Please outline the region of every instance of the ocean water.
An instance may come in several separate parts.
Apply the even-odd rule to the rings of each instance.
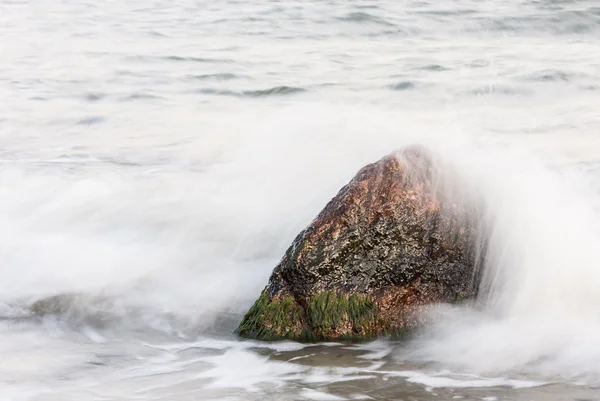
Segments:
[[[600,6],[592,0],[292,1],[176,1],[0,0],[0,400],[594,400],[600,397],[600,150]],[[459,172],[469,189],[486,199],[482,215],[490,246],[483,284],[486,293],[476,308],[439,306],[443,318],[408,342],[377,341],[361,344],[260,343],[236,338],[232,333],[294,237],[360,168],[394,150],[417,143],[431,148]],[[41,317],[31,314],[32,303],[59,295],[58,313]]]

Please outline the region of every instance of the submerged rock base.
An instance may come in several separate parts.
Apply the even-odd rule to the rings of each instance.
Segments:
[[[462,301],[463,297],[454,293],[447,293],[445,297],[426,295],[427,290],[436,293],[440,290],[431,285],[425,286],[418,282],[408,287],[393,287],[375,294],[348,294],[334,291],[324,291],[309,299],[306,307],[302,307],[292,296],[270,300],[266,288],[247,313],[235,333],[243,337],[267,341],[290,340],[303,342],[344,340],[348,341],[367,340],[380,337],[390,337],[396,339],[406,338],[418,328],[427,323],[429,315],[425,313],[429,305],[442,302],[453,303]]]

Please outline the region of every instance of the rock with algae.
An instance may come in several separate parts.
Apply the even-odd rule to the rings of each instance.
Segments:
[[[114,320],[118,316],[114,300],[96,295],[88,295],[80,293],[64,293],[41,298],[34,302],[29,308],[30,316],[32,317],[41,318],[49,316],[58,316],[63,320],[73,325],[84,324],[96,327],[102,327]]]
[[[362,168],[350,182],[331,200],[310,225],[297,236],[272,274],[266,287],[241,322],[236,332],[239,336],[269,341],[285,339],[303,341],[363,340],[381,336],[402,336],[425,323],[428,315],[423,312],[428,305],[475,298],[478,289],[479,273],[473,207],[465,191],[461,191],[450,169],[441,169],[438,161],[425,148],[413,147],[396,154],[392,154]]]

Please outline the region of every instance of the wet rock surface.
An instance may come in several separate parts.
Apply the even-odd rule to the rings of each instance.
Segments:
[[[426,323],[427,317],[423,312],[428,305],[475,298],[477,293],[479,270],[476,254],[476,236],[472,207],[465,194],[459,190],[452,173],[446,169],[425,149],[414,147],[392,154],[364,167],[326,206],[306,229],[299,234],[271,275],[268,284],[236,330],[240,336],[265,340],[288,339],[306,341],[366,339],[384,335],[401,336]]]

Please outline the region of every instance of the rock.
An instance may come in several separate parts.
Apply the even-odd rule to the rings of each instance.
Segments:
[[[428,305],[475,298],[478,289],[479,271],[476,255],[476,234],[474,220],[468,213],[474,210],[467,197],[460,189],[450,169],[440,169],[439,162],[423,148],[409,148],[398,154],[392,154],[364,167],[326,206],[309,226],[298,235],[274,270],[265,289],[243,319],[236,331],[239,336],[269,341],[285,339],[303,341],[361,340],[381,336],[401,336],[426,323],[427,315],[422,313]]]
[[[36,301],[29,307],[32,314],[37,316],[54,315],[63,315],[71,312],[76,309],[77,305],[81,302],[82,296],[78,294],[65,293],[67,294],[60,294],[40,299]]]
[[[78,325],[83,324],[95,327],[103,327],[117,318],[115,301],[96,295],[88,295],[80,293],[63,293],[42,298],[34,302],[29,308],[31,317],[42,318],[49,316],[60,317],[60,319],[67,322],[72,325]]]

